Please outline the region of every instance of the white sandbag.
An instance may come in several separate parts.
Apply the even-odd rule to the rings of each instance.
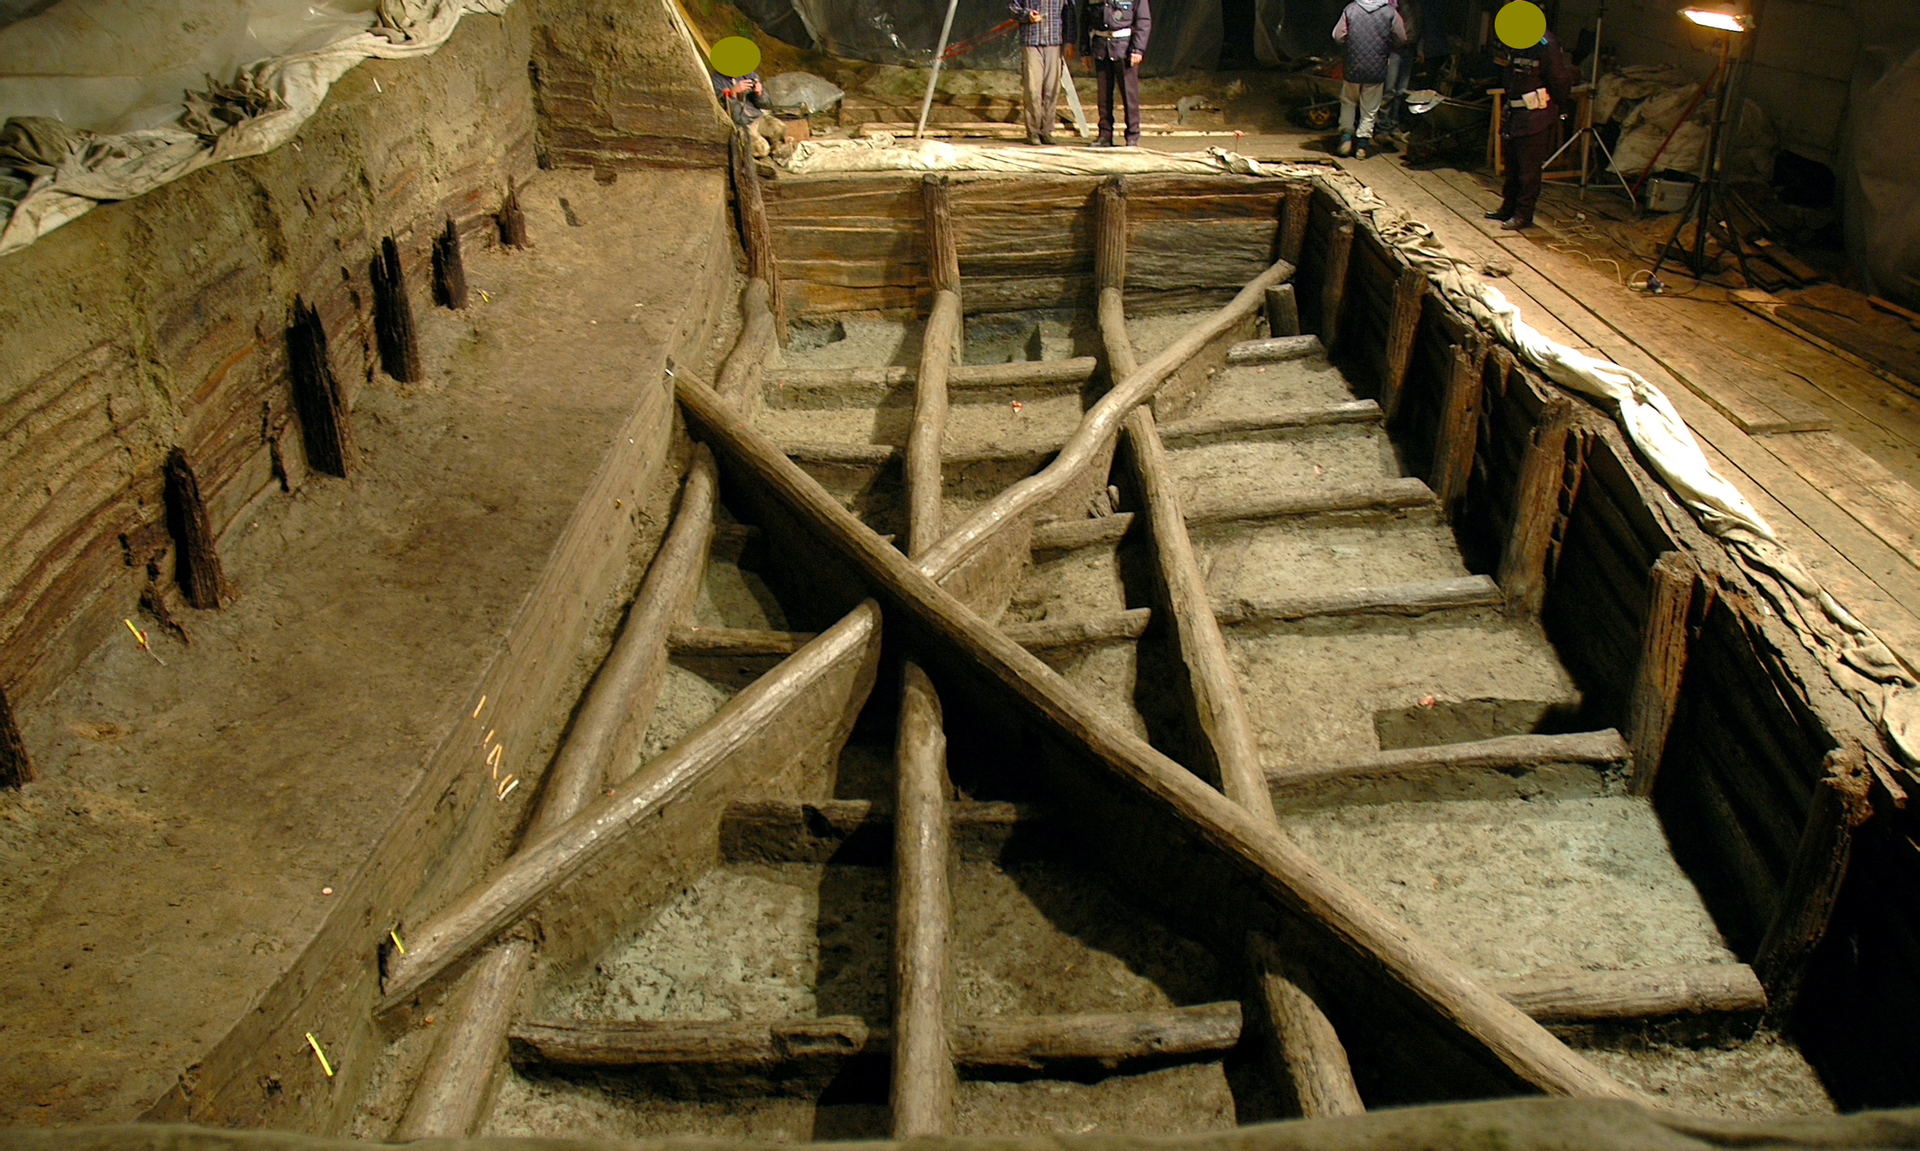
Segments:
[[[765,80],[766,96],[773,112],[784,114],[810,115],[830,109],[844,98],[845,92],[825,78],[802,71],[779,73]]]

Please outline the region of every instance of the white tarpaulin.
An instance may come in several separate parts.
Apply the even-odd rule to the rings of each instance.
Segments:
[[[436,51],[453,33],[464,13],[502,13],[513,0],[378,0],[376,22],[336,8],[340,23],[301,24],[288,31],[326,39],[325,44],[264,59],[239,69],[231,85],[216,79],[213,97],[187,101],[185,123],[101,134],[86,131],[63,134],[64,154],[44,157],[46,172],[37,175],[0,232],[0,256],[16,250],[90,210],[98,202],[133,198],[209,164],[262,154],[287,142],[319,107],[332,83],[365,59],[422,56]],[[120,116],[135,115],[152,94],[129,89],[119,97]],[[60,13],[58,8],[0,30],[0,36],[20,36],[40,19]],[[124,49],[128,41],[121,35],[110,42]],[[109,116],[104,103],[93,114]],[[231,33],[232,22],[219,26]]]
[[[1077,147],[1001,147],[954,144],[933,140],[898,139],[884,133],[856,140],[810,140],[797,145],[786,169],[801,175],[838,172],[934,171],[967,171],[1080,175],[1106,175],[1164,173],[1207,175],[1233,174],[1264,175],[1278,170],[1219,147],[1202,152],[1164,153],[1141,149],[1092,149]]]
[[[1739,490],[1715,470],[1666,396],[1638,373],[1555,342],[1525,323],[1519,310],[1470,266],[1448,255],[1429,229],[1388,206],[1354,180],[1322,176],[1357,211],[1371,214],[1380,233],[1423,269],[1452,302],[1468,311],[1555,383],[1606,405],[1644,459],[1707,531],[1723,542],[1775,611],[1819,659],[1836,685],[1846,692],[1885,735],[1908,766],[1920,766],[1920,676],[1818,583]]]

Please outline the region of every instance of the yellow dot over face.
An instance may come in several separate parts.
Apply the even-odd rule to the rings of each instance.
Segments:
[[[728,36],[717,41],[712,45],[710,61],[715,72],[728,77],[739,77],[758,70],[762,56],[761,51],[752,40],[739,36]]]
[[[1547,33],[1547,21],[1543,10],[1528,0],[1513,0],[1501,8],[1495,17],[1495,31],[1501,42],[1511,48],[1522,49],[1538,45]]]

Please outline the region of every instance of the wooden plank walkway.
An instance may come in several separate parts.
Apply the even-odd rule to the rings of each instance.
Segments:
[[[1536,327],[1559,341],[1602,355],[1639,372],[1666,391],[1716,466],[1735,482],[1836,595],[1909,659],[1920,658],[1920,457],[1920,401],[1874,375],[1738,306],[1723,291],[1701,292],[1697,298],[1653,297],[1627,290],[1618,280],[1578,257],[1554,251],[1551,224],[1534,238],[1503,232],[1481,216],[1499,197],[1471,173],[1442,169],[1414,171],[1391,155],[1362,161],[1338,160],[1344,170],[1427,225],[1448,248],[1473,261],[1504,260],[1513,270],[1498,285]]]

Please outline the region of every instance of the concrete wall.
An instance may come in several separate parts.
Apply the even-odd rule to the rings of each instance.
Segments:
[[[1766,111],[1780,132],[1780,146],[1838,167],[1853,71],[1861,37],[1845,0],[1758,0],[1753,7],[1760,23],[1753,44],[1754,58],[1747,94]],[[1677,16],[1680,0],[1608,0],[1605,39],[1623,63],[1659,63],[1679,67],[1704,80],[1717,60],[1718,34],[1699,29]],[[1592,25],[1599,0],[1562,0],[1556,31],[1571,49],[1581,29]],[[1744,47],[1735,41],[1736,54]]]

